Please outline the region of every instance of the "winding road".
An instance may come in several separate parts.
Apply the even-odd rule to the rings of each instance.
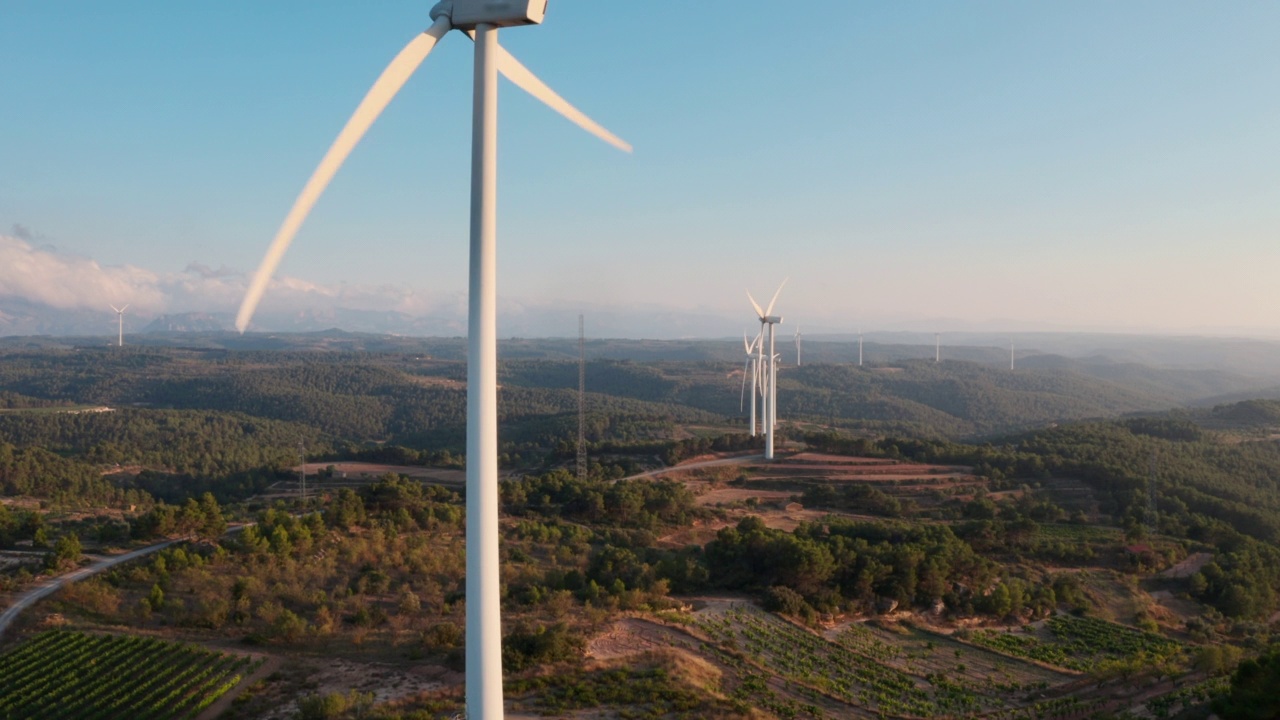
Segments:
[[[100,558],[88,565],[62,575],[40,582],[34,587],[19,595],[13,604],[0,613],[0,638],[14,619],[27,608],[39,600],[55,592],[65,585],[91,576],[115,566],[156,552],[176,543],[183,542],[190,538],[179,538],[140,548],[120,555]]]

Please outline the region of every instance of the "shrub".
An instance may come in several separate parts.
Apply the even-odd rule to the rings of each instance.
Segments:
[[[813,612],[809,605],[799,593],[785,586],[772,586],[765,592],[764,606],[766,610],[777,612],[799,617]]]

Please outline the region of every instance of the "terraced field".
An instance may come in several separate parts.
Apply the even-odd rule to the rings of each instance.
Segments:
[[[214,652],[193,646],[150,638],[93,634],[56,630],[40,634],[0,656],[0,720],[39,718],[46,720],[192,720],[252,673],[262,661],[239,655]]]
[[[1055,615],[1047,620],[1042,630],[1029,632],[1002,632],[987,630],[974,631],[967,639],[970,643],[1009,655],[1026,658],[1058,667],[1082,672],[1096,669],[1101,662],[1131,659],[1137,657],[1153,658],[1179,653],[1182,645],[1162,636],[1097,619],[1064,615]]]
[[[909,626],[894,626],[894,631],[864,623],[852,623],[827,634],[828,638],[882,663],[919,677],[942,676],[989,693],[1008,694],[1013,697],[1043,690],[1048,687],[1072,681],[1075,676],[1011,658],[999,653],[956,641],[949,635],[940,634]]]
[[[738,666],[739,673],[750,680],[753,668],[765,669],[782,680],[797,700],[784,700],[763,684],[746,684],[745,693],[754,690],[761,697],[741,697],[784,717],[825,717],[815,701],[819,695],[840,700],[870,716],[919,717],[962,717],[1017,708],[1028,691],[1048,685],[1025,675],[1000,681],[971,674],[960,659],[948,664],[934,657],[935,646],[926,654],[893,642],[886,642],[861,625],[853,625],[829,640],[753,608],[738,607],[718,614],[700,614],[696,625],[717,645],[722,660]]]

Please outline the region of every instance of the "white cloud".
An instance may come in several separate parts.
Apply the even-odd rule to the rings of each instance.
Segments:
[[[13,236],[0,235],[0,300],[15,299],[61,311],[90,311],[110,315],[110,305],[128,304],[130,317],[148,318],[189,312],[234,315],[248,285],[245,273],[224,267],[214,268],[193,261],[180,272],[159,272],[130,265],[112,266]],[[397,285],[322,284],[289,276],[274,279],[253,322],[256,329],[285,329],[299,327],[298,323],[355,330],[435,335],[465,335],[468,302],[465,292],[433,293]],[[601,337],[655,337],[716,336],[740,326],[711,311],[693,311],[646,304],[624,306],[601,302],[540,301],[503,297],[499,301],[499,332],[508,337],[574,336],[577,331],[577,314],[586,311],[590,335]]]
[[[109,304],[130,303],[139,308],[161,308],[165,302],[160,277],[151,271],[131,266],[103,267],[92,259],[63,254],[36,247],[24,239],[0,235],[0,296],[16,297],[60,309],[104,308]]]
[[[103,266],[94,259],[65,253],[49,247],[38,247],[22,237],[0,235],[0,298],[16,298],[62,310],[106,310],[109,305],[129,304],[132,309],[143,315],[188,312],[234,312],[245,292],[248,280],[243,273],[222,266],[217,269],[191,262],[182,272],[162,273],[130,265]],[[293,277],[275,278],[262,305],[265,312],[325,311],[334,309],[397,312],[419,317],[438,312],[453,314],[466,304],[451,296],[439,301],[412,289],[389,285],[370,286],[348,285],[328,286]]]

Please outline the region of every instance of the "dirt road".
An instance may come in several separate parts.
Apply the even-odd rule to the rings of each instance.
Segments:
[[[16,601],[0,614],[0,637],[17,616],[37,601],[51,594],[67,584],[92,576],[116,565],[154,553],[176,543],[184,541],[189,538],[180,538],[144,547],[116,556],[100,558],[88,565],[66,574],[43,581],[17,597]]]

